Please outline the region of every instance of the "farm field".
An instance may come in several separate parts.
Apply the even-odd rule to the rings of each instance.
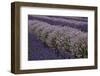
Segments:
[[[86,17],[80,17],[64,16],[65,17],[61,16],[51,16],[35,15],[28,15],[28,60],[45,60],[62,59],[73,59],[84,58],[88,58],[88,49],[87,51],[88,47],[87,43],[88,41],[88,18]]]

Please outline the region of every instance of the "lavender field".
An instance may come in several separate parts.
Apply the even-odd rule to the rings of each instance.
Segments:
[[[80,17],[64,16],[65,17],[61,16],[50,16],[34,15],[28,15],[28,60],[44,60],[61,59],[70,59],[87,58],[88,56],[88,44],[87,46],[88,39],[87,41],[88,37],[88,18],[86,17]]]

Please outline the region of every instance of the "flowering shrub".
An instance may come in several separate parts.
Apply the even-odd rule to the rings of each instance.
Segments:
[[[34,34],[43,42],[48,46],[51,47],[51,48],[56,50],[61,53],[62,52],[67,53],[65,52],[69,52],[77,58],[82,58],[83,56],[83,58],[87,57],[87,33],[82,32],[77,29],[72,28],[67,26],[63,26],[51,25],[47,23],[42,21],[42,22],[37,20],[33,20],[35,21],[32,21],[31,28]]]
[[[35,21],[35,19],[38,20],[43,21],[48,23],[52,25],[57,25],[67,26],[78,29],[84,32],[87,32],[88,28],[87,29],[88,19],[89,18],[85,17],[81,18],[83,17],[70,17],[66,16],[68,17],[64,17],[62,16],[63,17],[57,16],[53,17],[53,16],[48,17],[50,16],[45,16],[37,15],[35,16],[31,16]],[[66,24],[67,24],[68,25],[66,25]]]

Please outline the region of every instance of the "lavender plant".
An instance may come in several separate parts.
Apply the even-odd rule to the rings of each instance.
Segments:
[[[31,28],[33,32],[42,42],[46,43],[47,46],[52,48],[53,49],[57,50],[55,51],[59,53],[63,52],[65,53],[69,52],[77,58],[82,58],[83,56],[83,58],[87,57],[87,33],[85,33],[81,31],[80,31],[77,29],[66,26],[68,25],[64,26],[51,25],[45,22],[36,20],[34,21],[32,21]]]
[[[47,16],[40,16],[36,15],[38,16],[32,16],[32,18],[38,20],[46,22],[52,25],[59,25],[59,24],[63,26],[68,26],[74,28],[78,29],[82,31],[87,32],[87,21],[88,21],[86,17],[82,18],[78,17],[53,17],[49,16],[51,17]],[[68,25],[66,25],[66,24],[67,24]]]

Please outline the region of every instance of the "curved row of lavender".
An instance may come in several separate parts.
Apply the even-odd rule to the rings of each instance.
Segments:
[[[68,26],[71,26],[69,25],[71,22],[71,20],[67,20],[67,21],[65,19],[59,18],[53,18],[52,16],[51,20],[52,20],[56,21],[55,20],[59,22],[62,21],[66,22],[68,23],[67,24],[63,26],[60,24],[58,25],[57,23],[56,25],[50,24],[46,21],[46,22],[39,20],[33,19],[29,20],[29,28],[30,32],[31,32],[36,36],[37,36],[38,39],[42,41],[42,43],[46,44],[46,45],[52,49],[51,51],[54,51],[58,54],[56,55],[60,55],[63,57],[61,58],[66,58],[66,54],[67,55],[70,53],[73,59],[74,58],[86,58],[87,56],[87,34],[86,30],[85,32],[79,29],[80,28],[75,29],[73,26],[73,28]],[[87,22],[85,21],[80,21],[80,22],[74,19],[74,22],[73,21],[72,19],[72,23],[74,23],[74,27],[75,26],[79,26],[80,24],[81,28],[82,28],[81,24],[82,25],[86,26]],[[43,17],[43,19],[46,18],[50,19],[48,18],[50,17]],[[38,17],[42,18],[41,16]],[[78,19],[77,17],[76,19]]]
[[[74,28],[81,30],[79,31],[87,32],[88,30],[87,24],[88,18],[86,17],[73,17],[67,16],[69,17],[55,16],[44,16],[38,15],[40,16],[36,15],[37,16],[33,15],[35,16],[29,15],[29,19],[33,20],[37,20],[45,22],[52,25],[57,25],[58,27],[58,25],[62,26],[66,26]],[[67,24],[68,25],[66,25],[66,24]]]

